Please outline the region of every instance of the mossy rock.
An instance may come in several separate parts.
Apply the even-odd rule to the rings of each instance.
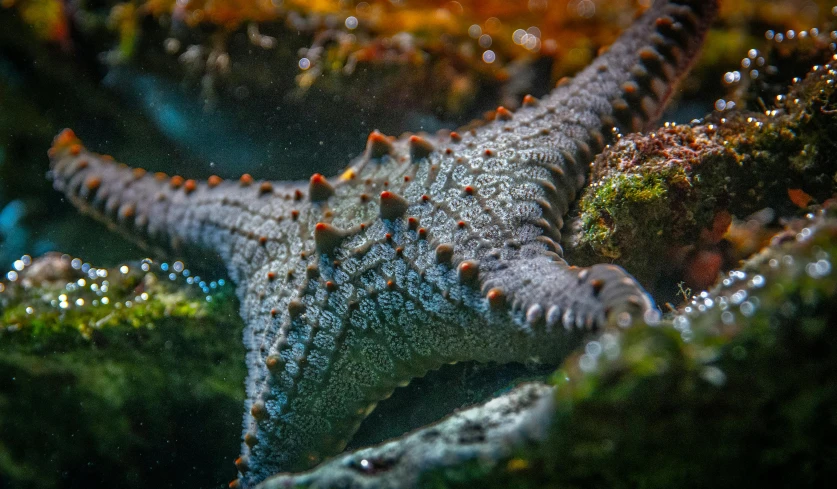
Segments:
[[[199,285],[186,285],[180,272],[173,281],[155,264],[146,273],[140,264],[132,264],[127,275],[113,268],[105,279],[69,268],[70,275],[23,287],[22,282],[31,282],[24,270],[16,283],[6,283],[0,298],[0,316],[3,320],[0,336],[0,461],[0,486],[9,488],[140,487],[216,487],[234,474],[231,455],[238,451],[243,400],[244,350],[240,340],[242,327],[231,287],[217,287],[207,295]],[[102,293],[104,281],[110,286]]]

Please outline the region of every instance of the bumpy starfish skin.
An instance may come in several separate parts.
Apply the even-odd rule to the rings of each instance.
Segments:
[[[644,291],[624,270],[612,265],[574,268],[561,259],[560,234],[562,218],[584,182],[589,162],[615,128],[641,130],[656,121],[672,89],[693,60],[718,5],[714,0],[657,1],[612,47],[572,81],[562,84],[541,102],[528,96],[518,113],[498,108],[495,121],[461,134],[393,139],[373,131],[364,152],[340,177],[329,179],[315,174],[308,183],[254,181],[248,174],[235,182],[213,177],[202,183],[133,169],[87,151],[69,129],[57,137],[51,152],[54,184],[79,208],[145,240],[178,250],[203,249],[219,254],[236,284],[246,328],[248,376],[243,454],[237,461],[241,485],[250,486],[277,472],[305,469],[342,449],[366,414],[396,387],[445,363],[469,360],[503,362],[534,360],[556,363],[588,329],[602,324],[616,312],[642,313],[653,306]]]

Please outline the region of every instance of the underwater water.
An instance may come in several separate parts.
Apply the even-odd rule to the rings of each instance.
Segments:
[[[537,0],[474,2],[415,1],[67,2],[56,0],[12,0],[0,6],[0,271],[0,488],[150,487],[207,488],[249,483],[242,458],[242,413],[256,419],[254,393],[245,391],[245,322],[238,314],[254,293],[237,291],[233,277],[215,254],[160,250],[75,209],[71,198],[53,188],[48,151],[74,151],[58,134],[69,127],[87,150],[166,177],[176,191],[215,175],[233,183],[246,173],[260,180],[299,182],[308,190],[310,175],[338,176],[365,151],[370,132],[448,137],[446,130],[484,127],[527,105],[523,96],[546,97],[558,82],[589,65],[652,1]],[[616,263],[635,276],[660,312],[631,317],[583,337],[565,360],[504,362],[446,361],[384,397],[338,450],[309,457],[326,463],[309,475],[274,480],[264,487],[516,487],[721,485],[768,481],[814,487],[834,474],[837,390],[833,337],[835,286],[830,269],[837,243],[833,198],[837,173],[833,139],[837,98],[832,91],[837,35],[837,8],[829,1],[728,1],[724,1],[698,58],[652,131],[612,139],[613,149],[591,166],[593,184],[571,206],[560,244],[570,265]],[[464,428],[430,424],[474,404]],[[522,322],[546,324],[548,312],[527,310],[518,312]],[[513,388],[526,381],[548,390],[521,393]],[[497,395],[511,407],[478,407]],[[389,440],[396,444],[358,453],[352,451]],[[447,429],[453,441],[432,441]]]

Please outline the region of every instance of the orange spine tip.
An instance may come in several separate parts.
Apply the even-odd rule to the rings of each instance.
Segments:
[[[323,175],[317,173],[311,176],[309,184],[309,195],[312,202],[323,202],[328,200],[334,193],[334,188]]]
[[[427,158],[433,152],[434,148],[432,144],[426,139],[419,136],[414,135],[409,138],[410,153],[411,159],[415,161],[420,159]]]
[[[501,106],[496,109],[496,114],[497,118],[504,121],[508,121],[512,119],[513,118],[513,114],[509,110],[502,106]]]
[[[522,104],[527,107],[533,107],[538,105],[538,100],[534,97],[532,95],[526,94],[523,99]]]
[[[478,264],[473,261],[469,260],[467,261],[463,261],[458,267],[458,275],[461,282],[467,283],[475,281],[478,276]]]
[[[390,220],[396,219],[402,217],[406,212],[409,206],[408,202],[402,197],[390,191],[383,191],[380,195],[380,214],[383,219]]]
[[[315,225],[314,236],[315,246],[318,252],[328,254],[332,253],[335,248],[339,246],[345,236],[343,232],[328,224],[323,222],[320,222]]]
[[[265,181],[260,184],[259,189],[259,194],[262,195],[271,193],[273,190],[273,185],[269,182]]]
[[[176,176],[172,176],[170,180],[170,184],[171,188],[176,189],[180,188],[184,183],[184,178],[178,175],[174,175]]]
[[[368,157],[375,159],[388,155],[394,150],[391,141],[384,135],[376,130],[369,134],[367,141],[366,152]]]
[[[215,175],[211,175],[207,180],[207,184],[209,188],[214,188],[219,185],[222,181],[222,180],[219,176]]]
[[[88,190],[92,191],[98,189],[101,185],[102,182],[100,177],[94,176],[89,176],[85,181],[85,185]]]
[[[486,296],[490,306],[494,308],[502,308],[505,304],[505,294],[502,289],[498,288],[493,288],[488,291]]]

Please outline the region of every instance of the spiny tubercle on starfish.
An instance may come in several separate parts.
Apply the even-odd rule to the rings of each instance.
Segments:
[[[250,486],[279,471],[302,470],[341,450],[366,414],[396,387],[445,363],[469,360],[503,362],[534,360],[556,363],[588,329],[602,324],[616,313],[641,314],[653,307],[643,289],[617,266],[570,267],[561,257],[560,238],[563,217],[584,182],[588,164],[603,147],[615,127],[637,131],[654,124],[678,79],[686,72],[717,9],[717,2],[700,0],[657,1],[613,46],[570,82],[562,84],[541,102],[528,96],[518,113],[498,108],[496,120],[472,131],[436,136],[417,135],[397,140],[373,131],[364,151],[339,178],[327,179],[317,174],[308,182],[257,182],[247,174],[234,182],[212,177],[203,183],[129,168],[87,151],[69,129],[58,136],[50,153],[55,186],[81,209],[116,226],[149,244],[160,244],[175,249],[207,249],[218,254],[236,283],[245,322],[248,372],[243,454],[237,461],[242,485]]]

